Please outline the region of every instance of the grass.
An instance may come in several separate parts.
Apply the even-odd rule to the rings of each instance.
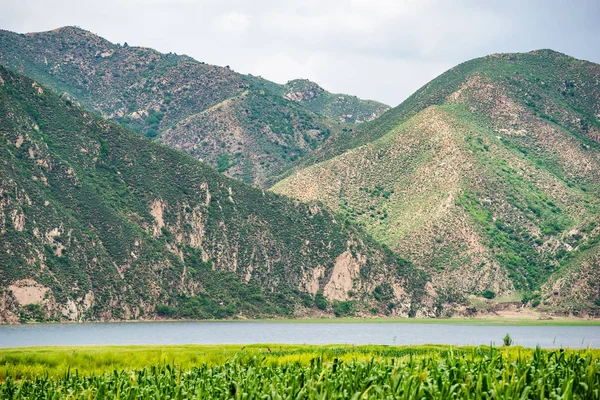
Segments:
[[[184,370],[200,364],[221,365],[231,359],[246,360],[256,357],[264,358],[269,365],[278,365],[290,363],[310,364],[312,359],[319,358],[325,362],[331,362],[336,359],[346,362],[375,359],[379,361],[392,358],[421,357],[433,358],[445,355],[451,351],[457,354],[478,354],[484,351],[489,351],[489,346],[468,346],[456,347],[445,345],[391,346],[381,345],[322,345],[262,344],[236,345],[165,345],[89,346],[62,346],[10,348],[0,349],[0,382],[4,382],[9,376],[18,379],[28,379],[43,376],[58,378],[70,371],[85,375],[95,375],[125,370],[131,371],[158,365],[176,365]],[[534,349],[514,347],[495,349],[506,356],[528,356],[534,353]],[[600,350],[566,350],[571,354],[588,353],[600,358]]]
[[[512,347],[484,347],[416,346],[403,347],[387,346],[337,346],[277,345],[257,344],[242,348],[238,345],[216,346],[130,346],[22,348],[0,350],[0,398],[182,398],[267,398],[272,399],[295,398],[307,399],[344,398],[389,398],[410,399],[414,398],[527,399],[561,398],[580,399],[598,399],[600,395],[597,389],[600,385],[600,350],[547,350]]]
[[[10,376],[19,379],[42,376],[59,377],[70,371],[88,375],[107,373],[116,370],[135,370],[156,365],[171,364],[187,369],[200,364],[219,365],[234,357],[245,360],[257,356],[266,358],[270,364],[294,363],[309,364],[311,359],[319,357],[327,363],[335,359],[347,361],[366,360],[375,357],[379,359],[409,355],[430,355],[448,351],[451,347],[438,345],[414,346],[367,346],[337,345],[333,347],[312,345],[252,344],[254,345],[173,345],[163,346],[151,345],[129,346],[68,346],[34,347],[0,349],[0,381],[4,381]]]

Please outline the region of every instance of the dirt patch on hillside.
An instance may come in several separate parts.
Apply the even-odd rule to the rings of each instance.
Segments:
[[[22,135],[19,135],[15,143],[15,146],[18,148],[20,148],[24,142],[24,139]]]
[[[49,288],[42,285],[31,279],[22,279],[14,282],[8,286],[8,290],[11,291],[17,302],[22,306],[33,304],[41,304],[45,298]]]
[[[24,230],[25,220],[25,215],[17,209],[13,209],[11,213],[11,217],[15,230],[19,231],[23,231]]]

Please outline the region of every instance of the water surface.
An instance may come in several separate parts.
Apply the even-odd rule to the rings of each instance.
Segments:
[[[266,322],[157,322],[12,325],[0,326],[0,347],[75,345],[181,344],[240,344],[263,343],[314,344],[359,344],[408,345],[431,344],[472,345],[501,345],[504,334],[509,333],[516,344],[528,347],[540,346],[547,348],[563,347],[578,348],[588,347],[600,348],[600,326],[514,326],[468,325],[401,323],[338,323]]]

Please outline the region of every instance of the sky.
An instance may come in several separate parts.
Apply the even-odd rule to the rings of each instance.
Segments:
[[[0,0],[0,28],[22,33],[45,31],[68,25],[78,26],[116,43],[155,48],[160,51],[187,55],[210,64],[228,65],[237,72],[254,74],[281,83],[297,78],[308,78],[333,93],[346,93],[396,106],[419,88],[446,70],[464,61],[494,53],[519,52],[548,48],[582,59],[600,63],[600,0],[592,0],[264,0]]]

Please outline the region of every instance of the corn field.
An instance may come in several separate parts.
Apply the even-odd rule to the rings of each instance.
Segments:
[[[122,370],[104,374],[84,375],[76,371],[67,371],[61,377],[38,376],[19,380],[9,375],[0,386],[0,399],[278,399],[600,399],[600,362],[591,351],[576,352],[559,350],[549,351],[538,349],[523,354],[503,352],[491,348],[460,352],[447,351],[435,356],[414,356],[345,361],[337,358],[327,362],[321,357],[312,358],[308,363],[292,362],[278,363],[266,356],[236,354],[222,364],[214,365],[202,364],[185,370],[174,364],[164,364],[131,371]]]

